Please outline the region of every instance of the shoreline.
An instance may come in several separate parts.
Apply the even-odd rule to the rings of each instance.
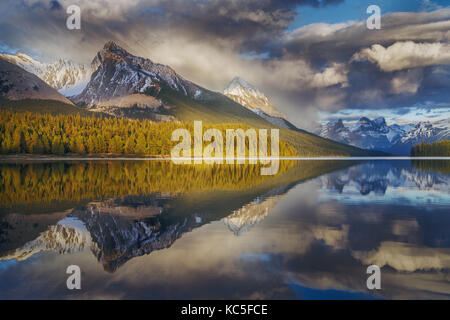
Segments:
[[[73,155],[67,156],[45,155],[0,155],[0,162],[16,162],[61,161],[170,161],[175,160],[168,156],[166,157],[147,156],[147,157],[128,155],[106,155],[84,156],[79,156]],[[380,156],[376,157],[370,156],[364,157],[358,156],[354,157],[334,156],[317,156],[313,157],[297,157],[259,158],[233,158],[233,160],[283,160],[292,160],[303,161],[310,160],[343,161],[351,161],[358,160],[362,161],[366,160],[446,160],[450,161],[450,157],[421,157],[399,156]],[[215,160],[215,158],[199,158],[188,158],[191,160]],[[188,160],[184,158],[176,158],[176,160]],[[225,158],[220,160],[226,160]]]

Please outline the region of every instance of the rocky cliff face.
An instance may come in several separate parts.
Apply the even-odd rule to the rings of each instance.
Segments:
[[[115,98],[138,94],[148,93],[150,94],[159,92],[162,86],[167,86],[192,98],[198,97],[201,93],[200,87],[178,75],[174,70],[167,66],[160,64],[154,63],[150,60],[132,55],[112,41],[106,43],[102,50],[97,54],[92,63],[92,65],[97,67],[86,87],[80,95],[73,97],[73,100],[77,103],[92,107]]]

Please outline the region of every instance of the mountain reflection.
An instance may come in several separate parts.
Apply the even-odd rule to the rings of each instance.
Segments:
[[[20,272],[18,267],[11,267],[2,273],[1,264],[16,261],[23,263],[33,260],[40,273],[44,270],[54,270],[55,265],[67,263],[62,257],[94,257],[104,272],[92,271],[93,263],[84,265],[97,279],[84,285],[102,296],[110,289],[98,285],[98,279],[117,276],[117,292],[128,292],[125,297],[191,298],[297,298],[326,297],[330,289],[341,298],[383,297],[388,298],[450,298],[448,274],[450,268],[449,201],[450,177],[446,169],[447,163],[412,163],[408,161],[378,161],[362,163],[339,161],[299,161],[285,164],[279,175],[267,179],[251,176],[252,169],[209,172],[204,168],[171,176],[169,171],[157,172],[158,165],[140,164],[135,167],[129,164],[116,165],[128,172],[118,178],[120,194],[109,186],[103,188],[100,180],[92,187],[75,187],[86,192],[73,206],[69,196],[60,193],[62,201],[52,200],[49,212],[42,211],[49,205],[46,197],[40,202],[31,195],[11,195],[24,203],[2,203],[0,216],[0,279],[9,273]],[[366,289],[366,266],[376,264],[382,268],[382,290],[374,292]],[[25,187],[30,168],[22,166],[20,170],[11,165],[0,169],[3,177],[18,174],[22,179],[2,179]],[[64,172],[94,170],[85,163],[66,166],[58,178],[64,180]],[[109,175],[108,164],[102,164],[98,167],[102,174]],[[152,175],[166,176],[175,181],[157,181]],[[230,286],[239,284],[239,292],[230,291]],[[142,179],[141,169],[148,174],[139,184],[136,179]],[[102,177],[109,183],[112,177]],[[53,168],[46,168],[47,172],[54,172]],[[235,177],[221,177],[228,173]],[[183,183],[183,179],[195,181]],[[229,183],[237,185],[234,190]],[[27,275],[33,277],[31,270]]]
[[[391,161],[375,163],[373,162],[354,166],[348,169],[335,172],[321,177],[322,193],[321,199],[327,201],[331,199],[349,203],[380,202],[390,203],[395,203],[401,200],[403,204],[433,203],[437,205],[450,205],[450,199],[449,189],[450,181],[450,177],[446,169],[448,166],[445,162],[435,163],[431,161],[414,162],[404,161],[397,163]]]
[[[106,271],[113,272],[130,259],[169,247],[185,233],[212,221],[219,220],[240,211],[245,212],[246,205],[254,208],[265,206],[266,198],[284,193],[299,181],[342,166],[342,164],[329,166],[323,161],[296,163],[287,161],[282,163],[280,173],[275,177],[261,176],[257,165],[233,166],[174,166],[170,163],[153,161],[145,163],[127,162],[84,163],[72,164],[62,163],[35,165],[8,165],[1,168],[0,180],[2,188],[9,191],[2,194],[3,213],[1,234],[4,238],[0,243],[0,260],[25,260],[38,252],[51,250],[63,254],[89,249],[103,265]],[[60,221],[61,213],[55,213],[54,224],[50,224],[46,230],[42,230],[39,214],[29,214],[30,206],[38,213],[48,207],[53,209],[66,206],[72,201],[84,202],[89,199],[104,198],[113,195],[123,195],[122,197],[91,202],[71,210]],[[9,213],[13,210],[22,210],[28,216],[22,216]],[[258,222],[252,216],[250,224]],[[30,234],[34,234],[37,238],[30,240]],[[225,221],[234,221],[232,216]],[[40,215],[48,218],[49,213]],[[57,183],[62,184],[58,190]],[[245,229],[250,226],[239,226]],[[268,213],[268,208],[263,210]]]

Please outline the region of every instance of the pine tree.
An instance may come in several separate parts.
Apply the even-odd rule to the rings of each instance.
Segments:
[[[13,134],[12,140],[11,152],[16,153],[20,153],[21,151],[21,143],[22,133],[20,129],[16,128],[16,129]]]
[[[61,140],[61,137],[57,136],[55,136],[52,142],[52,150],[51,148],[52,154],[60,155],[63,155],[64,153],[64,146]]]
[[[119,135],[118,137],[117,135],[113,137],[110,144],[110,148],[109,152],[115,154],[119,154],[123,153],[123,144],[122,140]]]
[[[79,154],[84,154],[86,153],[86,149],[84,144],[83,137],[81,136],[77,136],[75,140],[75,152]]]
[[[37,133],[35,132],[34,132],[31,137],[30,147],[29,148],[29,152],[33,154],[42,154],[44,151],[43,145]]]
[[[125,148],[124,152],[127,154],[134,154],[136,149],[136,145],[134,136],[129,136],[125,144]]]
[[[87,151],[89,154],[93,154],[97,153],[96,146],[96,141],[95,137],[91,135],[88,139],[87,144]]]
[[[147,150],[147,145],[146,141],[145,136],[141,133],[138,137],[136,144],[136,154],[141,155],[145,155]]]
[[[10,133],[9,132],[5,132],[4,141],[3,139],[2,146],[2,153],[10,153],[12,148],[12,138]]]

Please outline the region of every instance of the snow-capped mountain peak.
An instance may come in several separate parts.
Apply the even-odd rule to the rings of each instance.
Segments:
[[[151,87],[160,88],[160,85],[164,84],[175,90],[193,98],[199,98],[202,91],[200,87],[178,75],[173,69],[168,66],[156,63],[148,59],[132,55],[113,41],[108,41],[104,46],[97,54],[91,64],[96,70],[92,75],[91,80],[80,95],[74,97],[75,101],[85,104],[90,107],[115,98],[145,93],[147,89]]]
[[[418,144],[422,142],[431,142],[438,141],[450,138],[450,119],[445,119],[432,122],[419,122],[409,131],[402,137],[401,142],[406,143]]]
[[[226,88],[223,93],[230,98],[238,103],[255,112],[258,113],[257,111],[261,111],[269,116],[279,118],[286,119],[285,115],[280,112],[261,91],[240,77],[235,77]]]
[[[354,127],[352,127],[351,131],[356,131],[360,132],[364,134],[369,133],[375,134],[377,133],[381,133],[385,134],[388,133],[389,129],[387,125],[384,117],[379,117],[373,120],[371,120],[366,117],[361,117]]]
[[[235,94],[237,95],[243,91],[241,90],[246,90],[247,92],[251,92],[256,95],[263,95],[258,89],[250,84],[242,78],[240,77],[234,77],[228,86],[224,91],[225,94]]]
[[[74,87],[80,87],[83,83],[86,84],[93,70],[91,67],[85,65],[62,59],[61,58],[56,61],[49,63],[38,61],[23,53],[16,53],[15,55],[5,54],[0,54],[0,58],[6,61],[16,65],[27,71],[36,75],[50,86],[64,94],[68,90],[72,92]]]

